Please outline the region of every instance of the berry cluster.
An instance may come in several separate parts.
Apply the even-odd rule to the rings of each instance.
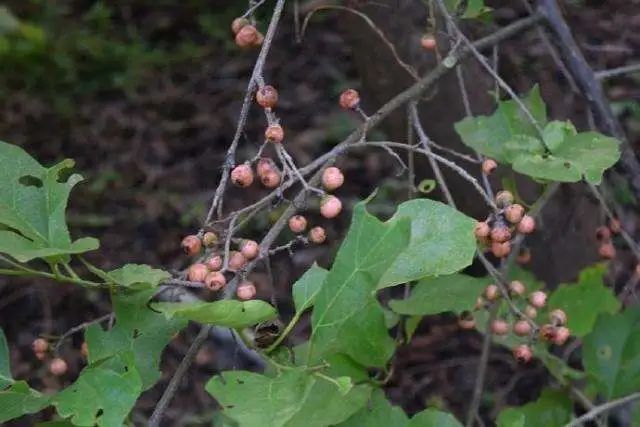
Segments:
[[[570,336],[570,330],[566,327],[567,319],[566,313],[559,309],[552,310],[549,314],[549,322],[539,327],[534,320],[537,316],[539,310],[545,307],[547,300],[547,296],[545,292],[539,290],[528,293],[525,284],[518,280],[513,280],[508,285],[508,297],[516,307],[520,306],[511,322],[503,318],[494,319],[489,327],[495,336],[505,336],[511,332],[517,336],[527,338],[528,342],[516,346],[513,350],[514,357],[520,362],[525,363],[532,359],[531,343],[538,339],[557,345],[563,345]],[[495,284],[490,284],[485,289],[482,295],[477,298],[476,311],[485,310],[498,303],[503,296],[500,287]],[[462,329],[473,329],[475,325],[475,320],[471,312],[464,312],[457,322]]]
[[[514,198],[511,192],[505,191],[500,191],[496,196],[496,204],[499,210],[488,217],[487,220],[477,223],[474,231],[475,235],[480,242],[488,247],[496,258],[503,258],[509,255],[511,251],[511,242],[514,232],[525,234],[531,234],[535,229],[535,221],[533,217],[526,214],[523,206],[514,202]],[[526,257],[521,261],[527,261]]]
[[[243,49],[248,49],[260,46],[264,40],[263,34],[258,31],[254,25],[252,25],[248,19],[240,17],[233,20],[231,27],[232,30],[235,35],[235,41],[238,46]]]
[[[37,360],[44,361],[52,351],[48,341],[42,338],[36,338],[32,343],[31,347]],[[68,370],[68,365],[66,361],[59,357],[53,357],[48,364],[48,369],[51,374],[55,376],[63,376]],[[88,348],[86,342],[83,342],[81,348],[81,353],[85,360],[88,356]]]
[[[616,250],[612,240],[612,234],[619,234],[621,230],[621,225],[619,219],[611,219],[608,225],[602,225],[596,229],[596,237],[600,244],[598,251],[599,256],[605,259],[613,259],[616,255]]]

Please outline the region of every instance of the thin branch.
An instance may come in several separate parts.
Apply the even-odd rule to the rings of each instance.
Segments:
[[[606,403],[595,407],[588,412],[570,422],[565,425],[565,427],[573,427],[580,426],[587,422],[592,420],[600,414],[606,412],[610,411],[612,409],[634,401],[640,399],[640,391],[629,395]]]
[[[640,63],[636,64],[632,64],[611,69],[599,71],[595,72],[595,77],[600,80],[609,78],[616,77],[627,74],[631,74],[640,73]]]

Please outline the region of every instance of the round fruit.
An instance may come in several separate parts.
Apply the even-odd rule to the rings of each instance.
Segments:
[[[260,176],[260,180],[263,186],[270,189],[278,187],[281,181],[281,176],[276,170],[272,170],[267,172]]]
[[[496,195],[496,203],[499,208],[504,208],[510,205],[514,202],[514,197],[512,193],[508,191],[502,190],[504,191],[499,191]]]
[[[232,183],[242,188],[245,188],[249,186],[253,183],[254,177],[253,171],[248,164],[242,164],[237,166],[232,170],[231,175],[231,179]]]
[[[561,326],[565,325],[567,321],[567,317],[566,313],[562,310],[560,309],[556,309],[552,311],[551,311],[549,315],[549,318],[552,323],[557,326]]]
[[[266,128],[265,133],[265,138],[268,142],[275,143],[282,143],[284,136],[284,131],[281,125],[277,124],[271,124]]]
[[[328,167],[323,171],[322,178],[322,184],[324,189],[328,191],[333,191],[343,185],[344,181],[344,176],[339,168],[335,167]]]
[[[433,50],[436,48],[437,44],[435,39],[432,35],[428,34],[426,34],[421,37],[420,43],[422,47],[426,50]]]
[[[490,175],[496,170],[497,166],[498,166],[496,161],[492,159],[488,158],[483,161],[482,166],[482,172],[486,175]]]
[[[529,300],[532,306],[538,309],[544,307],[546,303],[547,297],[546,293],[542,291],[533,291],[529,296]]]
[[[258,243],[252,240],[244,240],[241,245],[240,250],[241,253],[246,259],[251,260],[257,257],[259,253],[259,247]]]
[[[526,287],[525,286],[521,281],[515,280],[509,283],[509,291],[510,291],[512,295],[516,295],[520,296],[524,295],[526,291]]]
[[[553,338],[553,343],[559,346],[564,345],[567,340],[570,336],[570,331],[568,328],[561,326],[556,329],[555,335]]]
[[[492,240],[495,242],[501,243],[509,241],[511,238],[511,232],[507,226],[501,225],[496,225],[491,231],[490,235]]]
[[[499,258],[503,258],[508,256],[511,250],[511,245],[509,241],[508,241],[500,243],[501,242],[493,242],[491,245],[491,251],[495,257]]]
[[[516,360],[520,363],[527,363],[531,360],[532,356],[532,352],[529,346],[523,344],[518,346],[514,348],[513,353],[514,356]]]
[[[519,223],[522,219],[524,215],[524,209],[522,205],[518,204],[513,204],[505,207],[504,213],[505,217],[510,223],[515,224]]]
[[[336,197],[332,195],[328,195],[323,198],[321,202],[320,211],[322,216],[329,219],[334,218],[341,212],[342,208],[342,202]]]
[[[202,245],[201,240],[195,235],[189,235],[182,240],[181,245],[184,251],[188,256],[192,256],[196,255],[200,252]]]
[[[501,295],[498,286],[494,284],[491,284],[486,287],[484,294],[488,301],[494,301],[498,299]]]
[[[273,160],[267,157],[263,157],[258,160],[258,162],[256,167],[256,171],[259,177],[260,176],[261,176],[268,172],[275,170],[277,170],[277,168],[274,163]]]
[[[256,45],[259,41],[259,34],[257,30],[254,26],[250,25],[244,25],[236,34],[235,41],[238,46],[243,49],[247,49],[252,47]]]
[[[249,20],[245,18],[240,17],[238,18],[237,18],[232,21],[231,28],[234,34],[237,34],[241,29],[247,25],[249,25]]]
[[[228,266],[229,270],[234,271],[240,270],[244,267],[247,262],[245,256],[241,253],[237,251],[231,251],[229,255]]]
[[[509,326],[507,322],[503,320],[497,319],[499,320],[494,320],[491,324],[491,331],[496,335],[505,335],[507,334],[509,330]]]
[[[596,230],[596,239],[600,241],[606,242],[610,240],[611,236],[611,230],[606,226],[599,226]]]
[[[517,263],[521,265],[527,264],[531,261],[532,255],[531,257],[531,252],[530,250],[526,248],[522,248],[519,253],[516,259]]]
[[[616,250],[614,246],[611,242],[607,242],[600,245],[599,249],[598,247],[598,252],[599,256],[605,259],[611,259],[615,258],[616,254]]]
[[[217,291],[223,288],[226,284],[226,279],[224,275],[218,271],[214,271],[216,272],[211,272],[207,274],[204,281],[205,285],[209,290],[213,291]]]
[[[359,94],[356,90],[352,89],[347,89],[341,93],[339,101],[341,108],[346,109],[355,109],[359,105],[360,99]]]
[[[236,290],[236,294],[238,299],[246,301],[246,300],[250,300],[254,298],[256,294],[256,290],[255,286],[252,282],[248,281],[244,281],[239,284]]]
[[[218,243],[218,237],[216,233],[209,231],[205,232],[202,239],[202,243],[203,243],[205,247],[211,247]]]
[[[524,310],[525,313],[527,317],[528,317],[531,319],[535,319],[537,315],[537,310],[533,306],[527,305]]]
[[[544,324],[546,325],[542,325],[540,329],[539,334],[541,338],[547,341],[552,341],[555,339],[556,333],[556,329],[553,325],[549,324]]]
[[[46,352],[49,346],[48,342],[44,339],[40,338],[38,338],[34,340],[32,344],[32,348],[35,353],[42,353]]]
[[[289,219],[288,224],[291,231],[295,233],[303,233],[307,226],[307,221],[305,217],[301,215],[294,215]]]
[[[491,232],[491,228],[487,222],[477,222],[474,229],[474,233],[477,238],[485,238],[489,236]]]
[[[189,267],[188,274],[188,280],[194,282],[204,282],[204,280],[209,271],[208,267],[202,263],[195,263]]]
[[[467,312],[468,313],[462,313],[460,317],[458,319],[458,324],[461,329],[470,330],[474,328],[475,326],[475,320],[471,314]]]
[[[269,85],[265,85],[259,89],[256,93],[256,101],[261,107],[266,108],[273,108],[277,104],[278,98],[278,92],[274,87]]]
[[[50,373],[56,376],[60,376],[64,375],[67,371],[68,370],[68,366],[66,362],[62,359],[60,358],[55,358],[50,362],[49,369]]]
[[[519,336],[528,336],[531,332],[532,329],[530,323],[525,320],[520,320],[514,323],[513,329],[514,333]]]
[[[319,226],[317,226],[312,228],[309,232],[309,240],[313,243],[318,244],[322,244],[326,239],[326,234],[325,229]]]
[[[517,225],[517,231],[520,233],[524,234],[528,234],[532,233],[535,229],[535,222],[534,218],[528,215],[524,215],[521,220]]]
[[[216,254],[214,255],[213,255],[205,261],[205,263],[209,270],[213,271],[217,271],[221,269],[223,265],[223,260],[222,256]]]

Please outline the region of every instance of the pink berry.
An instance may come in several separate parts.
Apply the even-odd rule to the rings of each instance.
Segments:
[[[322,178],[322,182],[323,188],[327,191],[333,191],[343,185],[344,181],[344,176],[339,168],[335,167],[328,167],[323,171]]]
[[[275,143],[282,143],[284,136],[284,131],[282,127],[278,124],[272,124],[267,127],[265,131],[265,138],[268,142]]]
[[[485,238],[489,236],[491,232],[491,228],[487,222],[477,222],[474,229],[474,233],[477,238]]]
[[[256,290],[255,286],[252,282],[248,281],[244,281],[238,285],[236,292],[237,298],[244,301],[253,299],[256,294]]]
[[[519,336],[526,336],[530,334],[532,329],[530,323],[525,320],[520,320],[514,323],[513,329],[514,333]]]
[[[281,182],[281,178],[280,173],[275,170],[270,170],[260,175],[260,181],[264,187],[272,189],[278,187]]]
[[[215,254],[217,255],[213,255],[207,259],[205,263],[209,270],[213,271],[217,271],[221,269],[223,265],[223,260],[222,256]]]
[[[529,300],[532,306],[539,309],[544,307],[546,303],[547,296],[545,292],[539,291],[533,291],[529,296]]]
[[[305,217],[301,215],[294,215],[289,219],[288,224],[291,231],[295,233],[303,233],[307,226],[307,221]]]
[[[496,161],[492,159],[488,158],[483,161],[482,166],[482,172],[486,175],[490,175],[496,170],[497,166],[498,166]]]
[[[224,275],[218,271],[214,271],[216,272],[211,272],[207,274],[204,281],[205,285],[209,290],[213,291],[217,291],[223,288],[226,284],[226,279]]]
[[[263,174],[276,168],[276,166],[272,159],[267,157],[263,157],[258,160],[256,167],[256,172],[258,176],[262,176]]]
[[[312,228],[309,232],[309,239],[312,243],[317,244],[322,244],[326,239],[326,234],[325,229],[319,226],[317,226]]]
[[[254,179],[254,175],[251,167],[247,164],[237,165],[232,171],[231,174],[231,179],[232,183],[242,188],[248,187],[252,184]]]
[[[249,25],[249,21],[245,18],[240,17],[238,18],[237,18],[232,21],[231,28],[234,34],[237,34],[241,29],[247,25]]]
[[[513,204],[506,207],[504,211],[504,215],[508,222],[515,224],[519,223],[522,219],[524,215],[524,207],[519,204]]]
[[[530,263],[532,257],[531,252],[530,250],[526,248],[522,248],[519,253],[516,259],[516,262],[521,265],[524,265]]]
[[[342,202],[335,196],[330,195],[324,197],[321,202],[320,211],[322,216],[329,219],[334,218],[341,212],[342,208]]]
[[[509,330],[509,326],[507,322],[503,320],[497,319],[499,320],[494,320],[491,325],[491,331],[496,335],[505,335],[507,334]]]
[[[567,320],[567,316],[565,312],[563,310],[559,309],[555,309],[550,312],[549,317],[550,321],[555,325],[558,326],[562,326],[566,324]]]
[[[188,274],[188,280],[194,282],[204,282],[204,280],[209,271],[208,267],[204,264],[200,263],[195,263],[189,267]]]
[[[511,236],[511,232],[507,226],[501,225],[497,225],[492,229],[490,234],[491,238],[494,242],[502,243],[510,240]]]
[[[526,289],[525,285],[521,282],[517,280],[515,280],[509,283],[509,290],[512,295],[516,295],[521,296],[525,294],[526,290]]]
[[[609,241],[611,237],[611,230],[606,226],[599,226],[596,230],[596,236],[597,240],[605,242]]]
[[[259,33],[255,27],[251,25],[243,25],[240,29],[236,34],[235,41],[238,46],[243,49],[247,49],[252,47],[256,45],[259,41]]]
[[[46,359],[47,357],[47,353],[45,352],[34,352],[34,356],[40,361],[42,361]]]
[[[422,48],[426,50],[433,50],[437,47],[437,43],[434,37],[430,34],[426,34],[421,37],[420,43]]]
[[[553,339],[554,344],[559,346],[564,345],[570,336],[570,331],[568,328],[561,326],[556,329],[555,335]]]
[[[546,341],[552,341],[555,339],[557,328],[550,324],[545,324],[540,327],[540,331],[539,332],[540,338]]]
[[[501,242],[493,242],[491,245],[491,251],[495,257],[499,258],[503,258],[508,256],[511,250],[511,245],[509,241],[508,241],[500,243]]]
[[[48,342],[44,339],[40,338],[36,338],[32,343],[32,348],[35,353],[43,353],[47,351],[49,346]]]
[[[495,197],[497,206],[500,208],[504,208],[510,205],[514,202],[514,197],[512,193],[508,191],[504,190],[502,190],[497,193]]]
[[[537,316],[537,309],[529,305],[527,305],[524,310],[525,315],[529,318],[531,319],[535,319]]]
[[[67,363],[62,359],[60,358],[55,358],[50,362],[49,369],[50,373],[56,376],[60,376],[64,375],[67,371],[68,367]]]
[[[229,255],[228,266],[229,270],[234,271],[240,270],[244,267],[247,262],[245,256],[241,253],[237,251],[231,251]]]
[[[513,353],[514,356],[516,360],[520,363],[528,363],[532,358],[532,352],[529,346],[523,344],[518,346],[514,348]]]
[[[202,245],[201,241],[196,235],[190,235],[185,237],[182,241],[181,245],[185,253],[189,256],[193,256],[199,253],[201,249]]]
[[[240,252],[246,259],[251,260],[257,257],[259,253],[259,247],[258,243],[252,240],[245,240],[241,243]]]
[[[339,101],[341,108],[346,109],[355,109],[359,105],[360,99],[359,94],[356,90],[352,89],[347,89],[341,93]]]
[[[491,284],[486,287],[485,292],[485,296],[488,301],[494,301],[498,299],[501,295],[498,286],[494,284]]]
[[[517,225],[517,231],[520,233],[524,234],[528,234],[532,233],[535,229],[535,222],[534,218],[528,215],[524,215],[521,220]]]
[[[278,98],[278,91],[274,87],[269,85],[265,85],[259,89],[256,93],[256,100],[259,105],[264,108],[273,108],[277,104]]]
[[[205,232],[202,239],[202,243],[203,243],[205,247],[211,247],[218,243],[218,237],[216,233],[209,231]]]
[[[598,255],[604,259],[611,259],[615,258],[616,254],[616,250],[614,245],[610,242],[608,242],[600,245],[598,249]]]

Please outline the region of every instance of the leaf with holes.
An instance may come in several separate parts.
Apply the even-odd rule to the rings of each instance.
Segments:
[[[232,328],[242,328],[254,325],[258,323],[276,318],[277,314],[275,308],[265,301],[259,300],[242,301],[234,300],[219,300],[214,302],[176,303],[157,303],[152,306],[163,313],[169,318],[173,318],[193,321],[220,326],[224,326]]]
[[[397,256],[405,250],[409,242],[410,234],[410,219],[402,217],[384,223],[366,211],[366,201],[357,204],[354,209],[352,223],[324,283],[316,297],[311,321],[312,325],[312,332],[310,341],[309,360],[318,361],[326,355],[344,353],[360,364],[367,366],[383,366],[393,353],[394,343],[387,330],[383,311],[375,297],[375,291],[380,278],[393,263]]]
[[[611,290],[604,285],[603,277],[606,270],[606,265],[601,264],[593,267],[584,269],[580,274],[578,282],[573,284],[563,284],[551,294],[548,304],[549,310],[562,309],[567,315],[567,325],[573,335],[580,337],[585,335],[591,331],[600,313],[616,313],[620,307],[620,303]]]
[[[583,338],[583,363],[586,371],[596,386],[599,392],[607,399],[613,399],[640,390],[640,308],[628,308],[624,312],[613,315],[609,314],[600,314],[592,331]]]
[[[416,199],[400,204],[391,221],[407,217],[411,222],[411,237],[409,245],[399,253],[392,264],[381,277],[377,288],[381,288],[420,279],[426,276],[436,276],[454,273],[471,264],[476,250],[476,241],[473,231],[476,221],[443,203],[427,199]]]
[[[315,298],[328,274],[328,271],[320,267],[314,263],[292,287],[292,292],[294,304],[296,312],[301,312],[308,309],[313,305]]]
[[[7,388],[0,390],[0,424],[27,414],[36,413],[50,405],[50,397],[42,394],[30,388],[26,382],[22,381],[15,381]]]
[[[230,371],[214,377],[207,383],[205,388],[220,404],[225,415],[246,427],[292,427],[296,426],[319,427],[338,424],[348,418],[366,404],[372,391],[370,385],[352,385],[346,388],[343,379],[332,379],[296,369],[285,371],[274,377],[269,377],[247,371]]]
[[[0,141],[0,228],[5,228],[0,231],[0,252],[5,253],[22,262],[26,262],[36,258],[54,259],[63,255],[82,253],[99,248],[98,240],[91,238],[83,238],[72,242],[66,225],[65,212],[69,194],[74,185],[83,180],[80,175],[74,174],[65,179],[62,174],[75,164],[70,158],[49,169],[43,167],[23,150],[16,146]]]

